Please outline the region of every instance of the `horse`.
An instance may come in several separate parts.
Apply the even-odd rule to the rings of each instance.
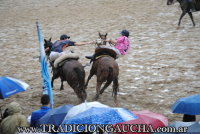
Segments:
[[[64,60],[62,66],[57,68],[54,67],[53,63],[50,63],[51,67],[52,65],[52,70],[53,74],[51,82],[52,88],[54,80],[60,77],[61,81],[61,85],[60,90],[63,90],[64,88],[63,82],[66,81],[74,91],[79,99],[81,101],[79,102],[84,102],[86,99],[87,95],[84,87],[85,83],[85,72],[84,68],[80,62],[76,59],[71,58],[69,59]],[[49,52],[53,44],[51,41],[51,37],[49,40],[44,39],[44,47],[46,51],[46,55],[49,56],[50,52]],[[49,48],[49,49],[46,48],[50,47]]]
[[[54,83],[53,85],[55,78],[56,80],[59,76],[60,78],[60,75],[56,68],[54,67],[53,62],[50,62],[49,57],[51,51],[50,50],[53,44],[51,41],[51,37],[49,40],[44,39],[44,43],[45,41],[44,46],[44,47],[46,51],[45,52],[48,59],[51,67],[52,67],[52,71],[53,75],[51,81],[51,85],[53,89],[54,85]],[[61,78],[61,83],[60,90],[64,90],[63,80]]]
[[[194,27],[195,25],[195,24],[192,13],[193,11],[191,10],[195,9],[195,11],[200,11],[200,0],[176,0],[177,1],[179,2],[182,12],[181,17],[180,15],[178,26],[180,26],[182,18],[184,17],[187,12],[188,14],[189,15],[191,20],[193,24]],[[167,0],[167,5],[172,5],[175,1],[175,0]]]
[[[117,103],[117,94],[119,90],[118,78],[119,72],[119,68],[117,63],[115,59],[116,59],[116,54],[113,50],[103,47],[104,48],[98,47],[95,50],[95,58],[93,59],[93,63],[91,68],[90,73],[88,77],[85,85],[85,89],[87,89],[88,84],[93,75],[96,75],[97,79],[96,88],[96,95],[93,99],[98,100],[100,94],[102,94],[107,87],[113,82],[113,88],[112,95],[114,95],[114,101],[116,105]],[[104,83],[102,82],[106,82],[102,89],[101,86]],[[104,40],[106,40],[105,38]]]
[[[98,47],[102,45],[106,45],[106,41],[105,41],[107,38],[107,33],[105,34],[101,34],[99,31],[99,38],[97,40],[96,44]]]

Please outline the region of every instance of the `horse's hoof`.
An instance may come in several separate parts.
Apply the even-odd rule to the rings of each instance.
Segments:
[[[60,88],[60,92],[62,90],[64,90],[64,88]]]
[[[116,107],[120,106],[119,105],[118,101],[116,101],[114,102]]]

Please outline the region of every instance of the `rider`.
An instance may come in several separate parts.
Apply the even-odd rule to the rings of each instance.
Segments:
[[[117,57],[120,57],[122,55],[128,54],[127,53],[130,47],[130,41],[128,37],[129,37],[129,31],[127,30],[123,30],[119,33],[122,35],[115,40],[105,40],[106,42],[110,42],[109,43],[114,45],[115,46],[111,48],[117,53]],[[91,59],[93,59],[91,60],[95,59],[95,55],[91,55],[93,56],[85,56],[86,58]]]
[[[114,48],[118,51],[119,51],[120,55],[123,55],[127,54],[127,53],[130,48],[130,40],[128,39],[129,35],[129,31],[127,30],[123,30],[119,33],[122,35],[115,40],[107,40],[107,42],[111,43],[109,44],[114,44]]]
[[[49,57],[51,62],[55,61],[58,57],[65,53],[67,53],[63,51],[65,50],[64,49],[67,47],[72,46],[80,46],[94,43],[92,42],[80,42],[78,43],[70,40],[70,36],[69,36],[65,34],[64,34],[60,36],[60,40],[55,41],[52,46],[50,55]],[[46,51],[50,48],[46,48],[45,51]]]

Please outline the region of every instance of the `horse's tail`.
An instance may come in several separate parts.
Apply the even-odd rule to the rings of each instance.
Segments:
[[[77,87],[77,91],[79,91],[79,94],[78,92],[80,99],[81,97],[82,101],[86,100],[87,95],[85,89],[85,85],[84,87],[85,83],[85,73],[84,69],[85,68],[81,69],[77,67],[78,68],[74,68],[75,73],[76,71],[77,77],[77,85],[78,83]]]

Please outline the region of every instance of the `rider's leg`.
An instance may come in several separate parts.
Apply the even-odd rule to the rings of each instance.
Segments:
[[[52,51],[49,56],[50,62],[54,62],[61,54],[62,53]]]

